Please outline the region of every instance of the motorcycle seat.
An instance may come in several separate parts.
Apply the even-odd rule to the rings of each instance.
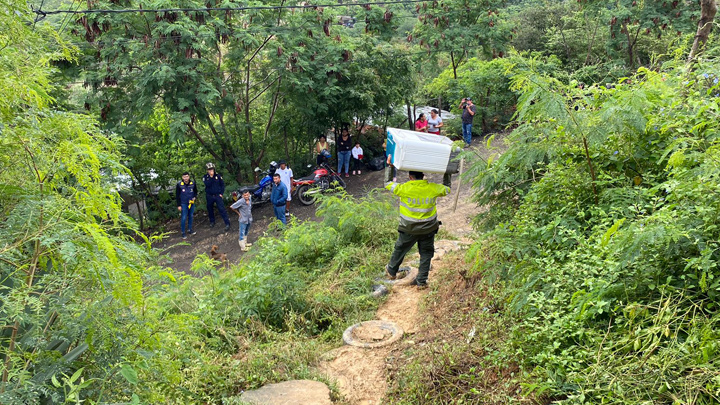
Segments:
[[[295,180],[297,181],[310,180],[314,180],[315,176],[316,175],[313,174],[309,175]]]
[[[247,191],[248,189],[251,194],[252,194],[256,192],[256,191],[260,189],[260,186],[258,185],[253,185],[255,186],[251,186],[247,187]]]

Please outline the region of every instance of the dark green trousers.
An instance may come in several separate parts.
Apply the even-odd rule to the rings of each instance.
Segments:
[[[434,255],[434,239],[437,232],[436,231],[429,234],[419,235],[413,235],[398,231],[399,234],[388,267],[388,271],[390,275],[395,276],[406,255],[415,243],[417,243],[420,256],[420,261],[417,278],[417,282],[421,284],[426,283],[429,275],[431,260]]]

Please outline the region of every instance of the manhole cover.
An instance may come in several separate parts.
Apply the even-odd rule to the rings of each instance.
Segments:
[[[366,348],[375,348],[388,345],[397,341],[402,337],[403,333],[402,329],[398,325],[387,321],[373,320],[359,323],[352,326],[345,330],[343,334],[343,341],[349,345]]]

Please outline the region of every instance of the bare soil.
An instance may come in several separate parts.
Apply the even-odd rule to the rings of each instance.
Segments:
[[[166,229],[175,229],[176,231],[156,246],[168,259],[167,265],[177,271],[189,273],[193,261],[197,255],[204,253],[209,254],[212,245],[218,245],[218,252],[227,254],[229,264],[235,264],[240,261],[244,253],[240,249],[238,242],[238,235],[239,227],[236,213],[227,208],[231,226],[228,232],[224,232],[224,223],[216,212],[216,226],[212,229],[206,212],[196,213],[193,226],[197,234],[189,236],[186,240],[181,240],[179,217],[167,225]],[[351,176],[345,179],[348,193],[354,196],[366,195],[369,190],[383,186],[383,171],[372,172],[363,171],[361,175]],[[269,224],[275,219],[271,203],[253,209],[253,221],[248,238],[252,243],[265,234]],[[290,206],[290,215],[301,221],[308,220],[317,220],[315,213],[315,205],[305,206],[293,199]],[[203,194],[198,198],[204,198]]]
[[[377,342],[385,340],[390,337],[392,333],[389,331],[380,327],[373,325],[363,325],[358,327],[353,330],[353,337],[361,341],[366,342]]]

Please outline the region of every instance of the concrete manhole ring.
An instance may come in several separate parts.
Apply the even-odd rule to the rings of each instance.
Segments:
[[[353,346],[365,348],[376,348],[389,345],[401,339],[403,335],[403,330],[397,324],[388,321],[374,320],[359,323],[351,326],[344,331],[343,336],[344,343]]]
[[[418,271],[417,267],[407,267],[405,268],[401,267],[401,269],[406,269],[406,274],[403,278],[394,280],[383,280],[387,283],[393,285],[397,285],[401,286],[410,284],[411,281],[417,277]]]

